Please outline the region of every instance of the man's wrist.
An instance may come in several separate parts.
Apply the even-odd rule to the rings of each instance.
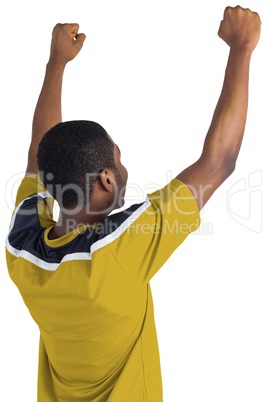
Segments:
[[[66,66],[66,63],[60,62],[58,60],[52,59],[50,58],[46,66],[48,72],[49,71],[54,71],[61,72],[63,73]]]
[[[232,45],[230,48],[230,54],[240,58],[250,60],[251,57],[254,49],[253,50],[246,46],[236,45]]]

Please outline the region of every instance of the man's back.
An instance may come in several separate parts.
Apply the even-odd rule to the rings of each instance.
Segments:
[[[154,321],[153,304],[149,281],[189,233],[199,226],[199,217],[197,205],[189,189],[175,178],[162,189],[149,194],[146,201],[135,205],[119,213],[108,216],[97,225],[85,225],[57,239],[49,240],[49,233],[55,223],[52,217],[53,200],[35,175],[25,177],[20,187],[7,243],[7,259],[10,276],[17,286],[33,318],[40,329],[38,402],[81,401],[101,402],[108,401],[141,401],[162,402],[162,390],[159,355]]]
[[[216,190],[233,171],[243,137],[247,112],[249,67],[251,55],[259,39],[261,23],[258,14],[238,7],[226,9],[218,34],[231,47],[223,87],[200,158],[179,174],[162,189],[148,195],[147,200],[118,214],[108,215],[111,211],[123,205],[125,189],[128,176],[126,168],[122,165],[118,148],[104,129],[87,121],[61,123],[61,94],[63,74],[66,64],[78,54],[85,39],[85,34],[78,34],[79,24],[58,24],[53,31],[50,56],[43,85],[34,114],[32,138],[25,178],[20,187],[7,241],[7,260],[10,276],[18,287],[26,304],[40,329],[41,336],[40,345],[38,402],[80,401],[103,402],[162,402],[162,393],[159,358],[153,314],[153,306],[149,284],[150,280],[188,235],[198,227],[200,210]],[[60,207],[60,218],[56,224],[52,218],[52,201],[46,190],[48,181],[52,192]],[[87,175],[96,176],[93,185],[87,183]],[[69,221],[74,221],[75,230],[70,230]],[[67,189],[63,200],[61,189]],[[42,184],[37,175],[38,171],[42,178]]]

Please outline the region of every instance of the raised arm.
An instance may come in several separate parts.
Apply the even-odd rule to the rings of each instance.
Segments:
[[[261,22],[258,14],[238,6],[234,8],[228,7],[225,9],[223,21],[221,23],[218,34],[230,47],[229,57],[226,69],[225,78],[221,94],[213,116],[212,122],[205,139],[202,153],[199,159],[192,165],[180,173],[177,177],[191,189],[196,199],[200,210],[218,187],[219,187],[234,170],[236,161],[240,148],[244,132],[247,114],[248,100],[249,66],[252,53],[258,42],[260,34]]]
[[[32,132],[32,138],[28,156],[28,163],[26,175],[30,174],[37,173],[38,169],[37,164],[37,154],[38,146],[44,134],[51,128],[58,123],[62,121],[61,110],[61,98],[63,74],[66,64],[73,59],[74,59],[81,49],[85,38],[85,34],[78,34],[79,24],[57,24],[53,29],[49,61],[46,67],[46,71],[44,81],[36,107],[33,119]]]

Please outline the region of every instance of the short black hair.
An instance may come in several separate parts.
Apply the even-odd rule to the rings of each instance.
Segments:
[[[82,203],[84,204],[90,201],[95,183],[101,170],[108,168],[112,169],[117,177],[118,171],[114,159],[114,144],[110,139],[105,129],[99,124],[93,121],[79,120],[59,123],[48,131],[43,137],[39,145],[37,154],[38,168],[41,180],[49,192],[57,201],[60,207],[67,209],[73,208]]]

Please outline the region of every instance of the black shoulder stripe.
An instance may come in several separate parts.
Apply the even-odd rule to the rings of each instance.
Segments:
[[[66,244],[58,247],[50,247],[45,243],[44,236],[45,228],[40,225],[37,206],[40,197],[35,196],[25,200],[17,212],[15,217],[13,226],[8,236],[8,241],[12,248],[20,251],[24,250],[38,258],[49,263],[60,263],[67,254],[80,253],[89,253],[92,245],[103,238],[117,230],[120,225],[122,225],[128,217],[146,202],[135,204],[124,210],[118,213],[115,213],[106,217],[100,221],[97,228],[88,227],[87,229],[76,236],[73,240]]]

